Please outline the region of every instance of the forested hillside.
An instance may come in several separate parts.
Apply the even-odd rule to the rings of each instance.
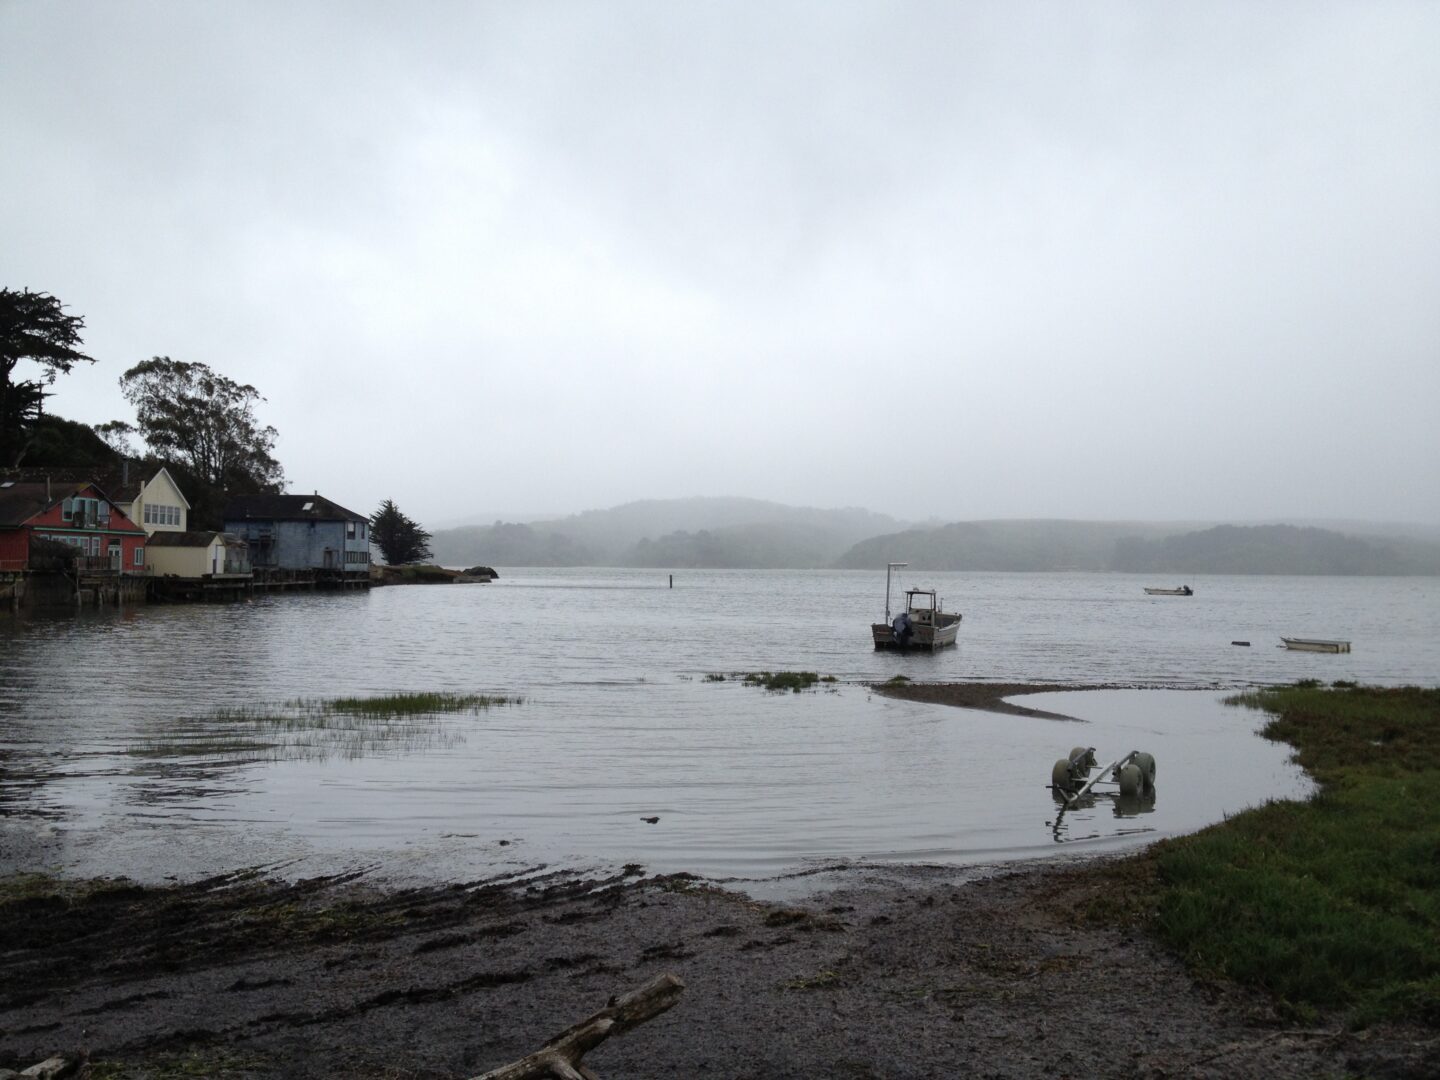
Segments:
[[[1440,574],[1440,545],[1402,539],[1360,538],[1328,530],[1287,525],[1243,526],[1224,525],[1205,530],[1157,539],[1125,538],[1116,544],[1114,569],[1131,572],[1160,571],[1182,573],[1366,575]]]
[[[915,569],[965,571],[1112,570],[1117,541],[1128,536],[1157,537],[1176,530],[1177,526],[1111,522],[1084,522],[1057,520],[1003,520],[961,522],[873,537],[848,550],[836,563],[838,567],[856,569],[883,567],[887,562],[906,561]]]

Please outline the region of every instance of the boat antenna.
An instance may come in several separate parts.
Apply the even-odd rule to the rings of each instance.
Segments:
[[[905,562],[895,562],[893,563],[887,563],[887,580],[885,614],[885,621],[888,625],[890,621],[891,581],[893,571],[900,569],[905,568],[909,565]]]

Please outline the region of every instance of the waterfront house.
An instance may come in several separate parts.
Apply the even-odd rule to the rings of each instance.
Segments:
[[[75,548],[76,566],[87,572],[109,571],[119,574],[148,574],[146,532],[123,512],[93,481],[57,481],[46,479],[0,479],[0,571],[30,570],[32,541],[55,541]]]
[[[149,539],[149,555],[153,571],[157,576],[170,576],[186,579],[203,579],[216,580],[228,578],[250,579],[251,573],[248,546],[245,541],[231,534],[213,531],[154,532]]]
[[[336,581],[368,581],[370,566],[370,543],[367,518],[317,495],[248,495],[232,497],[223,512],[224,530],[246,541],[252,566],[258,571],[312,571]]]

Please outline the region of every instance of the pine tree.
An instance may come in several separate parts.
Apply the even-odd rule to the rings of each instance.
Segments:
[[[390,565],[400,565],[418,563],[432,557],[430,546],[431,535],[398,509],[392,500],[386,499],[370,518],[371,536],[372,542],[379,547],[385,562]]]

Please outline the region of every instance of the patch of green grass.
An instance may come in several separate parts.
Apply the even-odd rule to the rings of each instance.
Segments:
[[[803,991],[817,990],[838,987],[845,982],[844,976],[833,970],[826,969],[809,976],[800,976],[786,981],[781,984],[781,988],[786,990]]]
[[[897,674],[888,679],[884,685],[896,686],[910,683],[912,680],[908,677],[901,674]]]
[[[745,674],[744,679],[745,684],[759,686],[770,692],[783,692],[788,691],[799,693],[814,687],[820,680],[820,676],[814,672],[803,671],[797,672],[764,672]]]
[[[1229,703],[1263,709],[1272,716],[1261,733],[1296,746],[1296,758],[1321,787],[1307,803],[1272,802],[1192,836],[1164,842],[1151,850],[1155,879],[1148,900],[1157,932],[1199,970],[1266,989],[1293,1017],[1308,1018],[1318,1009],[1343,1009],[1357,1026],[1388,1018],[1440,1024],[1440,689],[1346,687],[1326,689],[1313,682],[1234,696]]]
[[[477,713],[490,708],[522,704],[524,698],[481,694],[461,694],[449,692],[422,692],[418,693],[396,693],[366,697],[344,697],[314,701],[302,699],[289,703],[295,709],[325,715],[338,714],[352,716],[390,717],[470,712]]]
[[[14,905],[53,904],[59,906],[90,900],[104,902],[133,896],[139,887],[126,878],[101,878],[69,880],[43,873],[17,873],[0,878],[0,919],[7,906]]]
[[[726,676],[722,673],[707,673],[704,677],[704,682],[722,682],[726,681]]]
[[[297,940],[325,942],[343,941],[371,934],[378,930],[394,928],[403,922],[403,914],[399,912],[377,912],[359,904],[313,905],[292,902],[266,906],[247,914],[244,919],[248,932],[263,934],[276,941],[290,941]]]
[[[186,1054],[133,1062],[102,1060],[89,1062],[83,1074],[91,1080],[190,1080],[194,1078],[222,1078],[248,1075],[264,1064],[260,1059],[223,1050],[196,1050]]]

